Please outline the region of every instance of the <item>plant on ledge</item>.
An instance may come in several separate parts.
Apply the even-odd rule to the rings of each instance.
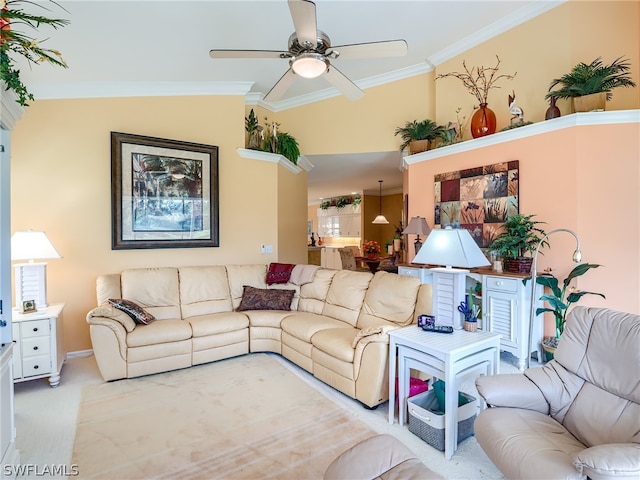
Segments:
[[[445,127],[438,125],[431,120],[426,119],[419,122],[415,120],[411,122],[406,122],[403,127],[398,127],[395,131],[394,136],[400,135],[403,141],[400,147],[401,151],[408,147],[410,148],[410,155],[431,149],[433,142],[439,138],[443,138],[445,131]],[[422,146],[417,143],[421,141],[424,141]]]
[[[278,131],[279,123],[272,122],[270,128],[265,128],[259,124],[253,109],[251,109],[249,116],[245,118],[245,130],[247,133],[247,148],[257,150],[278,154],[283,156],[296,165],[300,154],[299,145],[295,137],[286,132]],[[265,125],[269,125],[267,116],[265,118]]]
[[[17,102],[23,106],[27,106],[29,101],[35,99],[20,78],[20,72],[15,64],[14,56],[21,56],[31,63],[38,64],[46,62],[66,68],[67,66],[58,50],[42,48],[38,40],[24,33],[20,32],[19,28],[25,26],[35,30],[43,24],[51,26],[55,29],[67,25],[70,21],[63,19],[54,19],[29,13],[18,7],[22,4],[34,5],[47,10],[43,6],[35,2],[24,0],[0,0],[0,80],[4,82],[6,90],[13,90],[17,96]]]
[[[611,90],[620,87],[636,87],[630,76],[631,64],[621,56],[608,65],[603,64],[600,56],[589,64],[580,63],[573,67],[571,71],[559,78],[552,80],[545,98],[555,97],[559,99],[565,99],[599,93],[606,93],[606,100],[611,100],[612,95]],[[555,86],[561,87],[553,91]]]

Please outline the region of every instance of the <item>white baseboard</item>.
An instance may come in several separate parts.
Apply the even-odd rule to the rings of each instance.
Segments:
[[[93,351],[92,349],[88,349],[86,350],[82,350],[78,351],[70,352],[67,353],[65,358],[67,359],[80,358],[88,357],[93,355]]]

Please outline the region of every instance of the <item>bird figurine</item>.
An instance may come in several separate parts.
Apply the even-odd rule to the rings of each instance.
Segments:
[[[512,95],[508,95],[508,99],[509,111],[512,116],[510,122],[512,125],[514,121],[517,118],[519,123],[523,121],[523,109],[516,105],[516,98],[515,91],[512,91]]]

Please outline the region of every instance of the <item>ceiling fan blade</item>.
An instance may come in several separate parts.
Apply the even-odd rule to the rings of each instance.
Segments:
[[[290,67],[286,73],[282,76],[265,96],[263,100],[266,102],[271,102],[279,100],[286,91],[292,84],[296,80],[296,75]]]
[[[249,58],[286,58],[290,56],[289,52],[261,50],[235,50],[213,49],[210,52],[210,56],[215,59],[226,59]]]
[[[364,91],[362,90],[334,66],[332,64],[324,75],[324,77],[346,97],[353,101],[359,99],[364,95]]]
[[[315,48],[317,44],[317,33],[316,10],[315,3],[308,0],[288,0],[288,3],[299,44],[304,47],[307,42],[310,48]]]
[[[388,57],[403,56],[407,54],[408,49],[406,40],[393,40],[389,41],[385,41],[366,43],[337,46],[332,47],[331,50],[339,53],[339,59],[346,59]]]

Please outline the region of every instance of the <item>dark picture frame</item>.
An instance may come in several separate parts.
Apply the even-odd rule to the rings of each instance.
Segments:
[[[219,198],[218,147],[214,146],[117,132],[111,132],[112,222],[112,249],[141,249],[207,247],[219,247]]]

